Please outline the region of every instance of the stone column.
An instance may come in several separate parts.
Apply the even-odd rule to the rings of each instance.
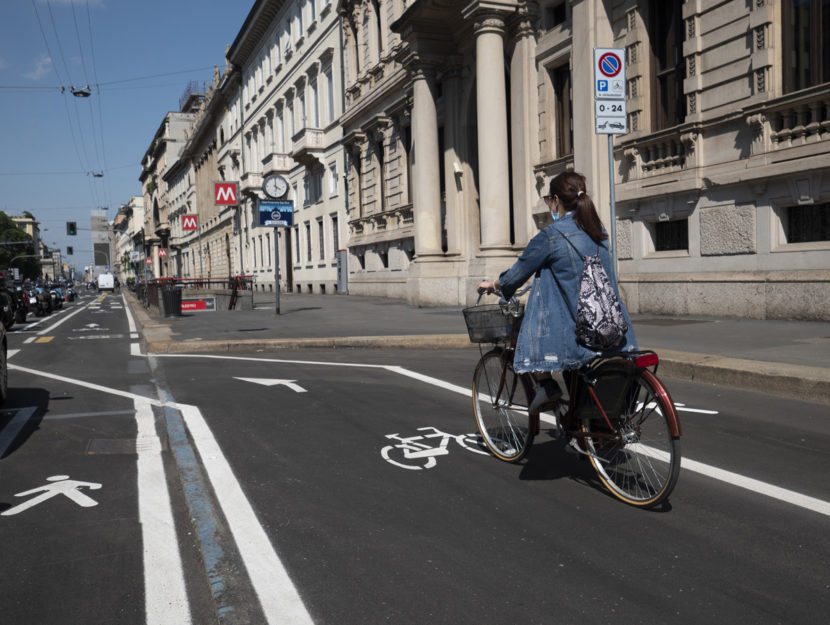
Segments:
[[[442,255],[441,230],[439,150],[437,114],[435,100],[435,86],[434,67],[421,63],[414,67],[412,75],[413,87],[412,135],[413,151],[413,197],[415,232],[415,251],[417,256]]]
[[[536,47],[534,25],[536,16],[533,5],[526,5],[519,10],[512,56],[510,78],[511,118],[512,194],[514,210],[513,219],[514,243],[523,247],[536,232],[532,216],[535,207],[543,203],[536,194],[534,189],[533,156],[537,151],[538,129],[537,103],[528,95],[536,92],[537,75],[536,71],[535,54]]]
[[[387,0],[379,0],[378,4],[379,10],[379,33],[380,37],[379,46],[379,59],[383,59],[388,52],[388,47],[389,25],[388,18],[389,8]]]
[[[501,249],[510,246],[510,192],[508,166],[507,110],[503,44],[504,32],[504,22],[496,13],[482,13],[475,16],[476,52],[477,118],[481,235],[481,251]]]

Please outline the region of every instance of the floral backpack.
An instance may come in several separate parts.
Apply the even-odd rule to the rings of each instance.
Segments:
[[[576,333],[578,343],[594,351],[610,351],[620,348],[625,340],[625,335],[629,328],[622,310],[622,306],[612,285],[602,265],[598,254],[590,256],[583,256],[574,244],[563,233],[563,238],[572,246],[583,262],[583,270],[580,282],[576,319]]]

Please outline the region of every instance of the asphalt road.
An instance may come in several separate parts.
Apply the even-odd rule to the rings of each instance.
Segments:
[[[468,391],[478,350],[316,350],[226,355],[141,356],[120,298],[109,295],[93,306],[90,298],[33,327],[15,328],[10,334],[10,400],[0,416],[0,441],[12,439],[0,456],[0,585],[0,614],[16,623],[296,623],[366,624],[371,623],[812,623],[823,622],[830,606],[830,549],[825,538],[830,522],[830,490],[827,486],[830,424],[825,407],[707,385],[665,380],[682,412],[684,469],[669,505],[659,511],[634,510],[605,493],[587,464],[568,454],[544,431],[524,463],[512,466],[481,453],[467,436],[475,431]],[[60,493],[22,510],[20,505],[54,491],[25,492],[69,482],[73,494]],[[424,455],[403,454],[401,438],[423,446]]]

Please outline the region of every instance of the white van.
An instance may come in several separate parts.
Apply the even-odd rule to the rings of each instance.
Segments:
[[[114,291],[114,276],[110,273],[106,273],[98,275],[98,292],[105,291]]]

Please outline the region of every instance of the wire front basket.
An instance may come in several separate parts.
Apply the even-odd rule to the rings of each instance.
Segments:
[[[490,304],[465,308],[463,312],[469,335],[470,341],[474,343],[492,343],[509,340],[520,328],[524,307],[521,303],[514,312],[509,312],[499,304]]]

